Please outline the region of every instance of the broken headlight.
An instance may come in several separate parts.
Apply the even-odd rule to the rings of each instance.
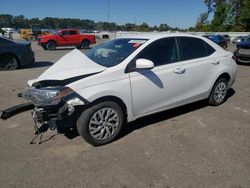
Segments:
[[[22,92],[22,97],[26,99],[27,100],[29,100],[37,106],[46,106],[57,105],[64,99],[74,93],[75,92],[71,89],[67,87],[45,87],[43,88],[31,88],[26,91],[23,94]]]

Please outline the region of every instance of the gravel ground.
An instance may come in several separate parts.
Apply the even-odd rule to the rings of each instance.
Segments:
[[[118,140],[110,144],[100,147],[94,147],[88,144],[73,132],[66,135],[56,135],[51,139],[39,145],[28,144],[34,136],[33,123],[30,112],[25,112],[5,121],[0,121],[0,187],[30,187],[34,188],[55,187],[119,187],[123,188],[130,187],[162,187],[166,188],[173,187],[185,187],[194,188],[198,187],[225,188],[250,188],[250,182],[250,66],[239,65],[236,83],[230,91],[230,97],[226,103],[217,107],[207,106],[203,101],[172,110],[167,111],[138,120],[130,124],[125,128],[123,136]],[[35,78],[65,54],[73,48],[62,48],[55,51],[45,51],[34,43],[32,47],[36,54],[36,64],[32,67],[14,71],[0,72],[0,110],[26,101],[16,97],[17,93],[22,91],[27,85],[27,80]],[[55,134],[50,131],[44,137],[49,138]],[[229,50],[234,50],[231,45]]]

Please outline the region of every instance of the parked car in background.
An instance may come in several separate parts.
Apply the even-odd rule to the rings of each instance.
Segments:
[[[247,36],[238,36],[236,37],[232,40],[233,45],[234,44],[241,42],[241,40],[245,38]]]
[[[250,35],[246,36],[240,40],[242,41],[240,42],[250,42]]]
[[[237,62],[242,63],[250,63],[250,37],[248,37],[244,39],[244,42],[237,43],[236,46],[237,48],[235,52],[235,55],[237,59]]]
[[[222,36],[227,40],[228,44],[229,43],[231,38],[230,37],[230,36],[226,34]]]
[[[66,126],[76,126],[79,133],[86,141],[93,145],[100,145],[108,143],[117,138],[125,124],[141,117],[161,111],[190,103],[204,99],[208,99],[210,105],[220,105],[226,100],[228,90],[235,81],[237,66],[233,58],[233,54],[225,50],[206,38],[187,34],[157,34],[143,35],[142,34],[129,37],[127,36],[110,40],[91,49],[84,54],[80,51],[76,49],[67,54],[37,78],[33,80],[28,81],[30,87],[27,91],[23,92],[22,97],[32,102],[35,106],[33,113],[34,122],[45,123],[55,126],[63,126],[59,123],[69,119],[74,122]]]
[[[22,42],[10,40],[6,38],[0,37],[0,70],[14,70],[21,67],[25,66],[30,65],[33,63],[34,63],[34,52],[32,51],[31,44],[30,42],[22,41]]]
[[[45,50],[54,50],[59,46],[76,46],[77,48],[81,48],[86,49],[90,47],[90,45],[96,43],[96,40],[95,35],[87,34],[80,34],[80,31],[75,29],[66,29],[62,30],[59,30],[58,33],[57,33],[53,35],[43,35],[39,37],[38,38],[38,44],[42,46]]]
[[[205,35],[203,36],[211,40],[219,45],[225,49],[227,48],[227,46],[228,40],[221,35]]]

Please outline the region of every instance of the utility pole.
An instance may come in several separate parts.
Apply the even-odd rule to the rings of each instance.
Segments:
[[[110,0],[107,0],[107,4],[108,18],[108,24],[110,21]]]
[[[134,31],[136,31],[137,27],[137,17],[135,15],[134,26]]]

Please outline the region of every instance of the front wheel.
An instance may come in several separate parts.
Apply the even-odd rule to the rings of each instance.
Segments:
[[[79,133],[86,141],[92,145],[97,146],[101,145],[106,144],[115,140],[118,136],[121,131],[125,121],[124,120],[124,115],[123,111],[120,106],[116,103],[111,101],[105,101],[107,102],[102,102],[92,106],[89,108],[83,111],[80,117],[78,118],[77,123],[77,129]]]
[[[55,50],[56,48],[56,43],[53,41],[49,41],[46,46],[47,49],[50,50]]]
[[[209,104],[213,106],[217,106],[225,102],[227,97],[228,89],[228,83],[226,79],[224,78],[222,78],[218,80],[215,84],[210,95],[209,100]]]
[[[16,58],[14,56],[10,55],[4,55],[0,57],[0,70],[16,70],[18,67],[18,62]]]

